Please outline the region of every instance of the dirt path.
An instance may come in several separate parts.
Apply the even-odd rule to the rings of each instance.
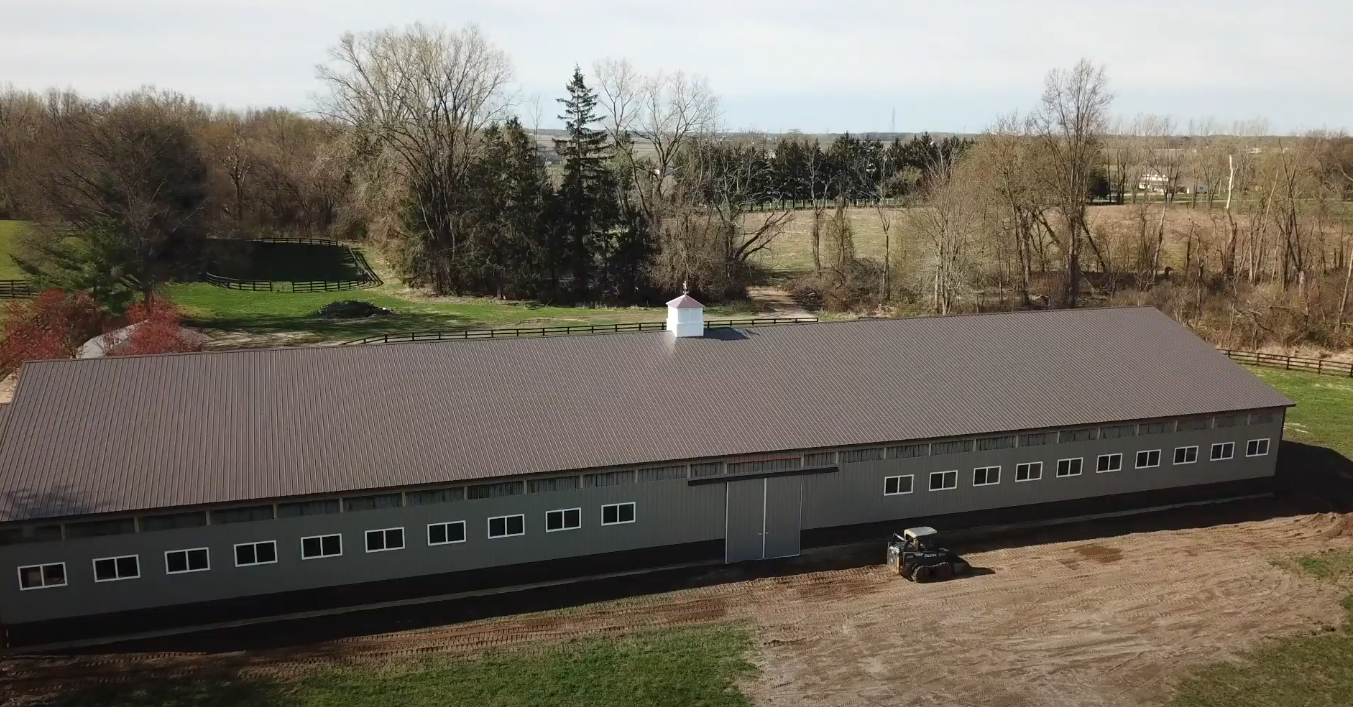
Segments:
[[[810,317],[814,315],[799,305],[784,289],[771,285],[749,286],[747,290],[748,298],[758,315],[786,318],[797,317]]]
[[[1271,559],[1333,547],[1353,547],[1353,538],[1344,537],[1345,516],[1322,514],[969,553],[968,560],[990,572],[948,583],[913,585],[885,572],[881,566],[756,580],[581,607],[577,609],[334,641],[298,648],[218,655],[174,654],[13,659],[0,663],[0,690],[40,690],[55,683],[152,679],[157,674],[228,669],[273,676],[289,676],[334,663],[383,663],[431,653],[470,654],[494,648],[533,651],[563,640],[732,619],[752,620],[758,628],[760,674],[745,687],[756,704],[765,706],[946,705],[1133,705],[1162,702],[1176,679],[1196,665],[1221,659],[1268,637],[1337,626],[1342,618],[1338,591],[1274,567]]]

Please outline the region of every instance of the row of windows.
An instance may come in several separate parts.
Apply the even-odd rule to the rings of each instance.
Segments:
[[[139,556],[131,555],[95,559],[92,567],[96,583],[140,578]],[[67,582],[64,562],[19,567],[20,588],[24,590],[64,586]],[[210,570],[209,550],[204,547],[165,552],[166,574],[179,574]],[[240,567],[277,563],[278,557],[275,540],[234,545],[235,565]],[[342,556],[342,537],[339,533],[301,538],[301,556],[303,560]],[[365,534],[365,548],[368,553],[402,550],[405,546],[404,528],[369,529]],[[452,521],[427,525],[427,545],[433,546],[466,542],[466,521]],[[491,517],[487,521],[487,536],[491,539],[524,535],[526,522],[524,514]],[[579,529],[582,524],[582,508],[548,510],[545,521],[545,532],[555,532]],[[632,524],[636,518],[635,502],[602,505],[601,525]],[[929,491],[954,490],[958,485],[958,470],[934,471],[929,476]],[[914,491],[913,474],[885,477],[884,495],[910,494]],[[1001,466],[986,466],[973,469],[973,486],[986,486],[1000,484]],[[1042,479],[1043,462],[1029,462],[1016,465],[1015,482],[1033,481]],[[1098,455],[1096,462],[1096,473],[1110,473],[1122,470],[1123,453]],[[1056,477],[1074,477],[1082,474],[1083,458],[1058,459]],[[1161,450],[1144,450],[1136,452],[1135,467],[1139,469],[1154,468],[1161,466]],[[1173,465],[1187,465],[1198,462],[1199,446],[1185,446],[1174,449]],[[1222,442],[1210,446],[1210,461],[1222,461],[1234,458],[1235,442]],[[1249,440],[1246,444],[1246,457],[1266,456],[1270,449],[1270,439]]]
[[[930,472],[928,487],[930,491],[952,490],[958,487],[958,470]],[[912,493],[914,475],[887,476],[884,480],[884,495],[902,495]],[[1001,466],[974,467],[972,485],[976,487],[1000,484]],[[1029,462],[1016,465],[1015,482],[1033,481],[1042,479],[1043,462]],[[1108,473],[1121,471],[1123,467],[1123,453],[1098,455],[1096,462],[1096,473]],[[1084,458],[1069,458],[1057,461],[1056,476],[1060,478],[1082,475]],[[1161,450],[1144,450],[1136,453],[1135,468],[1141,469],[1161,467]],[[1197,463],[1199,446],[1186,446],[1174,449],[1174,466]],[[1224,461],[1234,458],[1235,442],[1212,444],[1210,452],[1210,461]],[[1266,456],[1269,451],[1270,439],[1255,439],[1246,443],[1246,457]]]
[[[65,562],[18,567],[20,590],[65,586],[67,582]],[[139,555],[93,559],[94,582],[106,582],[140,578]],[[210,570],[210,552],[206,547],[169,551],[165,553],[165,574],[180,574]],[[234,565],[240,567],[278,563],[277,543],[273,540],[234,544]],[[342,556],[343,540],[341,533],[301,537],[301,560],[311,560]],[[405,546],[404,527],[366,530],[364,534],[366,553],[403,550]],[[466,542],[466,521],[450,521],[427,525],[427,546],[435,546]],[[487,537],[491,539],[524,535],[526,522],[525,514],[492,517],[487,520]],[[545,522],[546,532],[574,530],[582,527],[582,512],[580,508],[547,511]],[[601,508],[601,525],[629,524],[636,522],[636,503],[605,504]]]

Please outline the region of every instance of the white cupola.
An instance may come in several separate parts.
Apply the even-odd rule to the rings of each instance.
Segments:
[[[667,302],[668,314],[666,325],[666,330],[674,333],[676,338],[693,337],[700,337],[704,335],[703,305],[688,294],[683,287],[683,294],[677,298]]]

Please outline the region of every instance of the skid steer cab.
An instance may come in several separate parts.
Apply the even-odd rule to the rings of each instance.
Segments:
[[[908,528],[900,535],[894,533],[887,547],[887,564],[889,568],[905,578],[920,583],[970,574],[970,566],[957,555],[948,549],[940,546],[937,530],[929,527]]]

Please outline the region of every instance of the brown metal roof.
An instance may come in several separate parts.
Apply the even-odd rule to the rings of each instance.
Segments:
[[[510,340],[287,349],[31,363],[25,367],[0,448],[0,521],[492,478],[518,474],[1083,424],[1291,405],[1289,400],[1154,308],[1126,308],[864,321],[711,331],[705,338],[676,339],[666,332]]]

